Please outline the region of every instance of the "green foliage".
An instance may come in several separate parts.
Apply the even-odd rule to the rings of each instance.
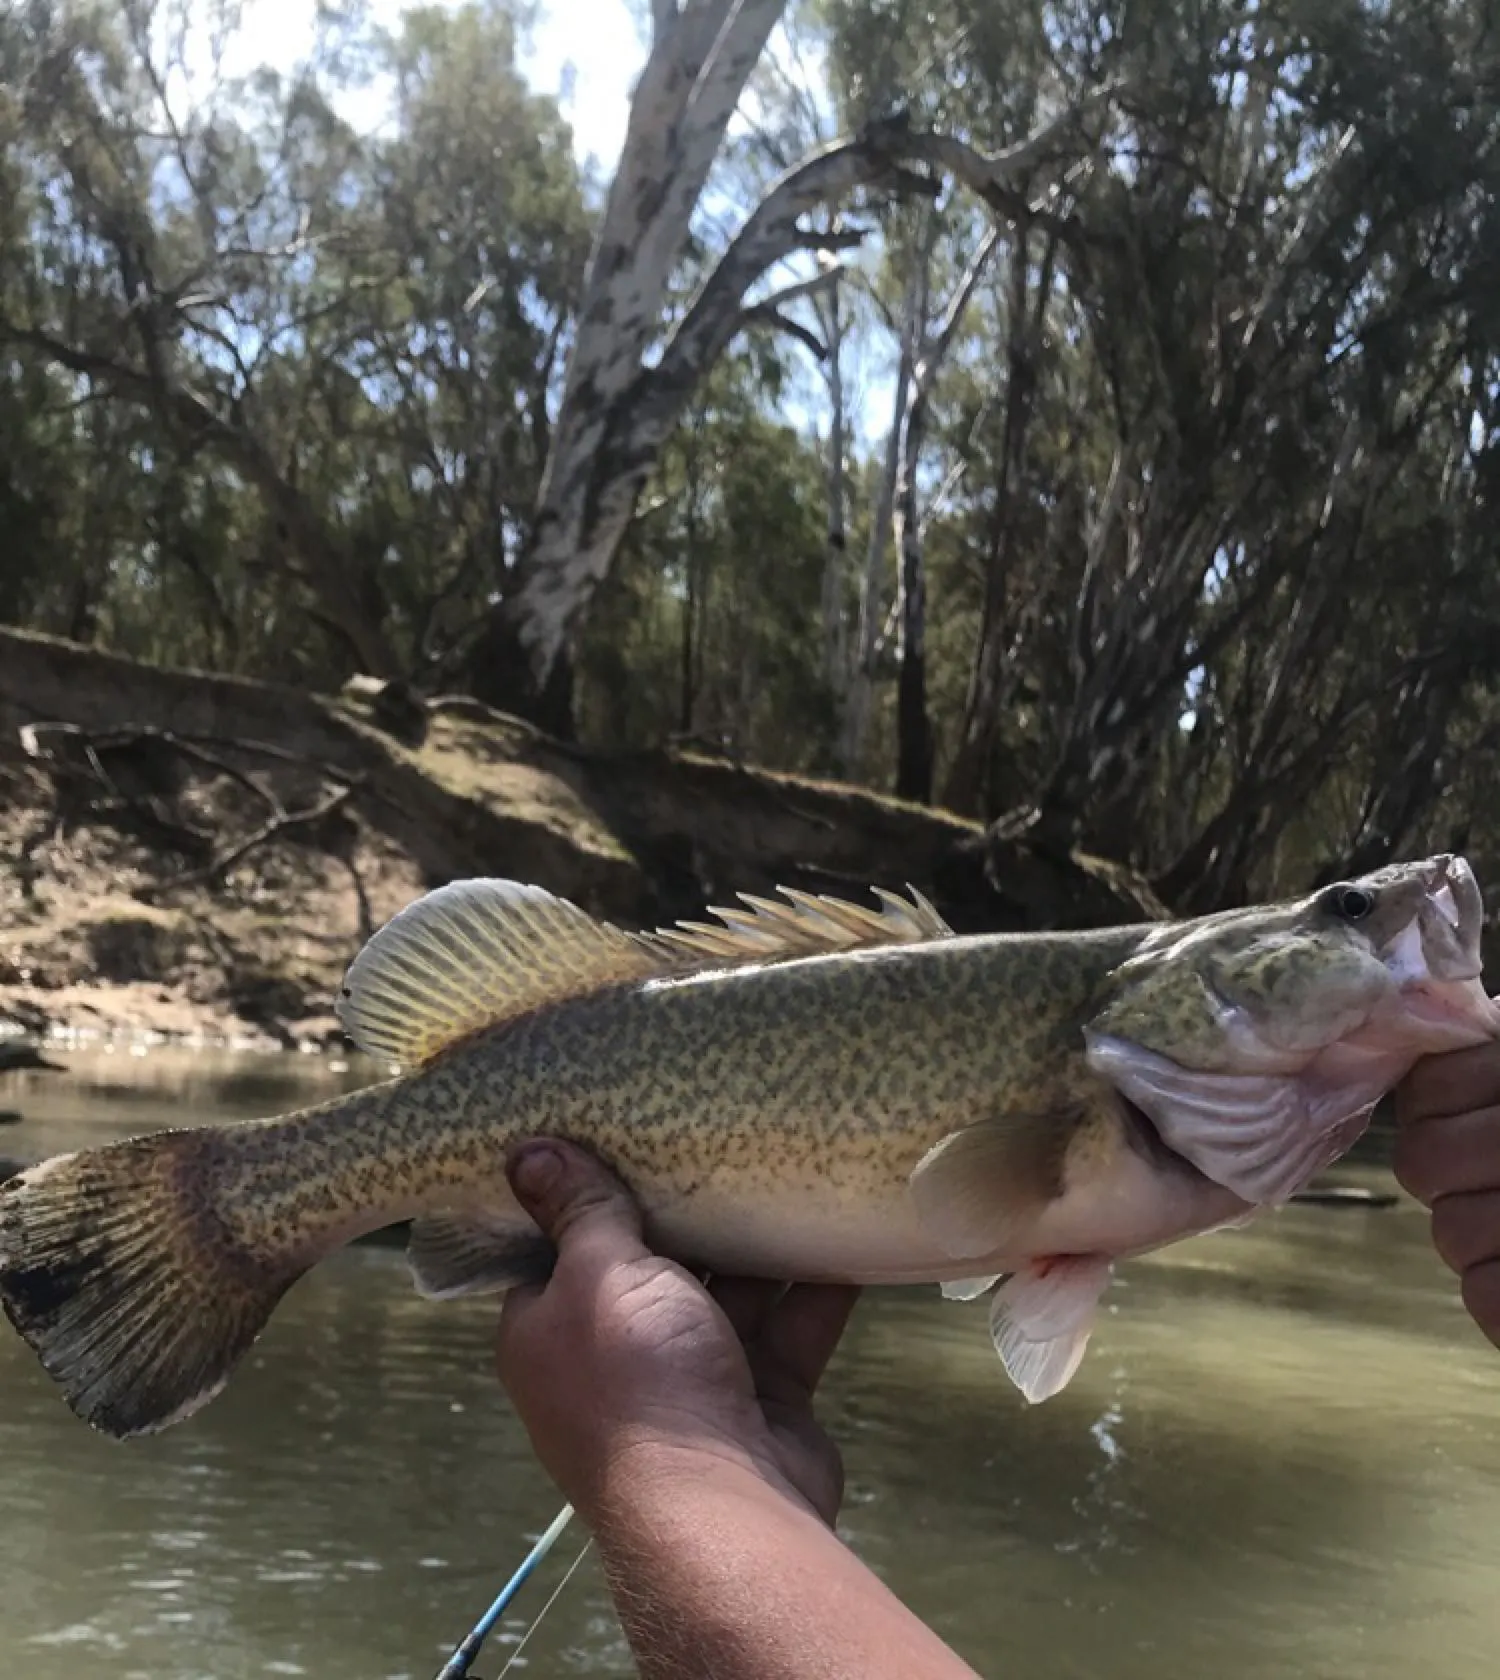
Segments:
[[[589,231],[569,130],[551,101],[531,93],[515,68],[515,22],[502,4],[410,12],[395,36],[365,35],[290,74],[184,93],[186,50],[167,13],[33,4],[0,25],[0,41],[22,67],[2,167],[26,188],[0,257],[0,297],[11,332],[11,384],[31,382],[61,345],[72,380],[49,374],[54,431],[59,403],[114,401],[133,410],[134,474],[161,530],[138,518],[127,550],[83,564],[80,585],[126,651],[162,653],[161,626],[182,623],[185,594],[202,622],[186,643],[232,668],[330,682],[386,646],[396,666],[423,670],[482,607],[524,534],[547,446],[547,402]],[[394,89],[390,130],[358,136],[336,114],[336,91],[352,59]],[[60,629],[75,623],[46,592],[16,600],[12,615]]]
[[[1219,903],[1472,833],[1498,818],[1500,623],[1500,79],[1480,0],[1274,0],[819,0],[796,8],[797,64],[761,67],[757,121],[735,141],[674,308],[710,273],[726,213],[832,134],[896,112],[990,154],[1020,143],[1093,89],[1113,85],[1013,186],[999,244],[931,390],[917,482],[926,595],[926,695],[943,798],[1050,843],[1083,844],[1141,865],[1181,904]],[[451,687],[531,531],[592,227],[564,117],[517,70],[524,11],[501,0],[410,11],[393,34],[331,23],[311,61],[290,75],[184,82],[186,41],[214,24],[212,0],[25,1],[0,16],[0,617],[143,655],[330,688],[361,667]],[[577,719],[590,739],[631,747],[684,738],[774,765],[894,781],[898,637],[878,638],[861,754],[848,764],[853,654],[904,309],[922,291],[930,329],[956,289],[992,212],[947,180],[938,199],[868,196],[811,217],[872,230],[838,283],[849,435],[844,547],[828,541],[827,366],[766,320],[735,338],[666,447],[575,651]],[[390,123],[357,133],[339,116],[342,89],[361,78],[391,89]],[[806,339],[828,338],[827,293],[787,306]],[[877,628],[896,594],[893,554],[873,573]]]
[[[619,746],[674,737],[753,761],[797,770],[828,771],[838,713],[819,666],[819,619],[824,553],[821,465],[796,433],[764,412],[766,370],[748,357],[725,364],[710,378],[666,451],[631,538],[596,607],[580,656],[580,716],[588,735]]]

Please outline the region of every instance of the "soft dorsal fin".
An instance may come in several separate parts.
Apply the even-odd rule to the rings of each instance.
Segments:
[[[418,899],[385,924],[363,948],[348,970],[337,1008],[342,1027],[363,1051],[410,1067],[421,1064],[475,1032],[550,1003],[660,972],[664,963],[631,937],[539,887],[498,878],[453,882]]]
[[[746,894],[737,895],[748,909],[709,907],[722,926],[690,921],[632,936],[641,945],[680,966],[685,960],[698,967],[717,962],[773,962],[814,955],[953,937],[953,930],[925,897],[909,886],[909,900],[881,888],[872,889],[882,905],[879,911],[825,895],[812,895],[789,888],[777,888],[788,904]]]
[[[453,1044],[510,1018],[610,986],[670,973],[676,974],[952,936],[952,931],[929,903],[913,890],[910,901],[876,888],[882,910],[780,888],[788,904],[741,895],[749,910],[712,909],[724,926],[687,922],[645,933],[627,933],[536,886],[498,878],[453,882],[408,905],[374,935],[349,968],[337,1007],[342,1027],[363,1051],[408,1067],[422,1065]]]

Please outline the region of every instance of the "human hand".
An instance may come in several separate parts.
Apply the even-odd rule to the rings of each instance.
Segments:
[[[1397,1178],[1406,1189],[1432,1210],[1432,1239],[1441,1258],[1460,1276],[1463,1302],[1482,1331],[1500,1347],[1500,1043],[1431,1056],[1418,1063],[1396,1091],[1398,1130],[1394,1164]]]
[[[800,1501],[831,1525],[842,1500],[842,1465],[837,1449],[813,1418],[812,1395],[852,1313],[858,1290],[833,1285],[783,1285],[722,1277],[705,1288],[689,1272],[644,1247],[639,1209],[622,1184],[590,1154],[564,1143],[541,1139],[515,1149],[507,1166],[517,1198],[559,1250],[557,1264],[546,1286],[513,1289],[502,1310],[497,1347],[497,1368],[544,1466],[587,1522],[593,1519],[628,1473],[697,1474],[714,1459],[740,1464]]]

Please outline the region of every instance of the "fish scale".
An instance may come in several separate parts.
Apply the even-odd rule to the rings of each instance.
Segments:
[[[152,1431],[190,1415],[220,1390],[290,1284],[360,1233],[407,1219],[416,1285],[434,1298],[500,1290],[547,1276],[553,1251],[511,1195],[503,1167],[511,1144],[545,1134],[590,1147],[630,1185],[660,1251],[721,1274],[866,1284],[931,1282],[967,1298],[995,1284],[990,1329],[1006,1370],[1029,1401],[1059,1392],[1077,1368],[1116,1263],[1279,1204],[1358,1136],[1373,1105],[1423,1053],[1497,1036],[1500,1015],[1479,981],[1480,893],[1465,862],[1447,855],[1391,868],[1288,902],[1182,922],[1069,933],[957,936],[922,897],[877,893],[878,909],[795,892],[665,930],[625,933],[534,886],[504,881],[458,881],[417,900],[378,932],[351,965],[338,1004],[343,1025],[361,1049],[399,1064],[395,1078],[294,1114],[227,1127],[186,1128],[49,1160],[0,1187],[0,1302],[82,1418],[117,1437]]]

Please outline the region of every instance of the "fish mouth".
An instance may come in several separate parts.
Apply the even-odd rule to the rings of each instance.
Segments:
[[[1482,896],[1474,872],[1463,857],[1442,853],[1423,864],[1422,893],[1414,917],[1377,952],[1397,985],[1398,1009],[1402,1022],[1425,1052],[1468,1047],[1500,1036],[1500,1006],[1486,994],[1482,982],[1481,936],[1484,923]]]

